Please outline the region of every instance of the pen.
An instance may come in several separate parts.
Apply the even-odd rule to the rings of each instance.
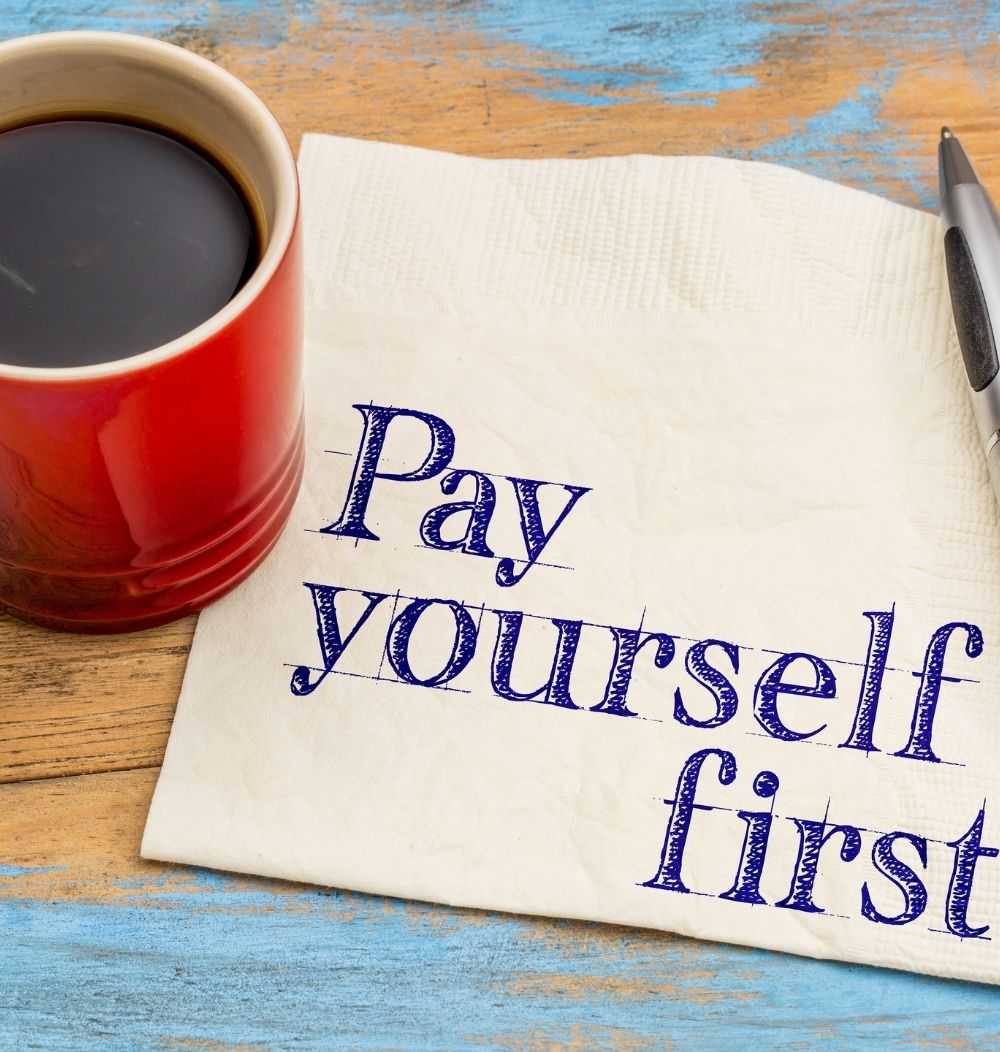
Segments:
[[[938,154],[939,162],[940,207],[944,230],[945,258],[956,330],[972,394],[973,407],[995,495],[1000,500],[1000,367],[994,332],[994,318],[1000,324],[1000,217],[958,139],[945,126],[941,132]]]

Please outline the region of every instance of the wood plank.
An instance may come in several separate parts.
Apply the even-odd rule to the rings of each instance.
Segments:
[[[170,870],[184,872],[181,868],[143,861],[138,857],[143,825],[158,773],[158,768],[53,778],[0,786],[0,877],[0,897],[101,899],[118,896],[121,880],[127,885],[155,881]]]
[[[65,775],[158,766],[162,759],[195,621],[193,617],[166,627],[128,636],[93,637],[56,633],[0,616],[0,783]]]

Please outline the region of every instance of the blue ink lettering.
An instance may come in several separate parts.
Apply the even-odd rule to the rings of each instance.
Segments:
[[[799,848],[789,894],[777,903],[776,907],[810,913],[825,913],[823,909],[814,903],[813,894],[821,849],[836,833],[843,837],[840,849],[840,857],[845,862],[852,862],[860,851],[862,842],[859,830],[851,825],[830,825],[825,821],[791,818],[799,830]]]
[[[709,647],[717,646],[724,652],[731,662],[734,674],[739,672],[739,647],[715,638],[694,643],[689,649],[685,659],[685,667],[695,681],[709,690],[716,704],[716,711],[709,719],[700,720],[690,715],[684,703],[680,688],[674,690],[674,718],[683,725],[712,728],[725,724],[734,716],[738,705],[738,696],[731,682],[725,675],[706,660],[705,652]]]
[[[528,560],[523,568],[517,571],[513,558],[504,558],[499,561],[495,577],[496,583],[502,587],[511,587],[520,581],[537,560],[559,527],[582,496],[590,491],[590,487],[579,486],[510,477],[509,480],[514,488],[517,499],[521,531]],[[540,514],[538,496],[539,487],[548,485],[556,486],[568,492],[569,497],[550,528],[546,531]]]
[[[772,810],[767,812],[738,811],[738,815],[747,825],[737,877],[733,886],[718,897],[724,899],[751,904],[765,905],[766,901],[760,893],[759,886],[773,818],[773,803]],[[779,786],[778,775],[769,771],[762,771],[754,779],[753,788],[756,795],[764,800],[773,798]]]
[[[440,550],[460,550],[466,554],[484,557],[493,558],[494,554],[486,542],[487,529],[495,511],[496,499],[495,487],[489,477],[480,472],[467,470],[451,471],[442,478],[440,485],[443,495],[453,495],[464,478],[473,478],[476,487],[473,499],[447,503],[433,508],[426,513],[420,525],[420,536],[424,545]],[[461,513],[468,513],[469,517],[464,533],[455,540],[445,541],[442,536],[442,527],[447,520]]]
[[[946,921],[949,932],[961,938],[979,938],[985,936],[990,926],[971,927],[968,923],[967,916],[978,859],[984,857],[995,858],[1000,852],[996,847],[982,847],[981,843],[985,816],[985,801],[969,830],[961,837],[947,845],[955,849],[955,858],[946,901]]]
[[[477,627],[465,607],[455,601],[435,599],[418,599],[412,601],[393,621],[388,632],[386,653],[392,668],[402,681],[415,685],[429,687],[440,686],[455,678],[468,665],[475,653],[477,638]],[[409,650],[411,635],[418,621],[427,609],[435,606],[443,607],[451,613],[454,620],[454,635],[450,653],[441,670],[425,678],[418,677],[411,667]]]
[[[695,807],[695,797],[699,775],[706,760],[711,756],[718,756],[720,763],[718,778],[721,785],[728,786],[735,780],[737,771],[736,759],[731,752],[718,749],[704,749],[693,754],[686,761],[679,775],[673,801],[665,799],[664,803],[672,804],[672,809],[666,830],[659,864],[656,874],[641,886],[689,894],[690,889],[683,882],[681,872],[684,851]]]
[[[873,732],[893,628],[894,610],[886,612],[865,612],[863,616],[870,620],[870,634],[863,679],[853,725],[849,737],[840,747],[858,749],[868,753],[881,751],[873,744]]]
[[[758,722],[769,735],[782,741],[799,741],[813,737],[826,727],[825,723],[808,732],[797,732],[788,727],[779,716],[777,702],[779,695],[786,694],[814,698],[830,699],[836,696],[836,682],[834,674],[828,665],[822,659],[806,653],[789,653],[781,656],[762,674],[756,686],[754,702],[754,713]],[[806,661],[811,665],[815,679],[814,686],[785,683],[782,677],[790,665],[799,660]]]
[[[637,714],[628,708],[626,702],[637,654],[646,644],[655,641],[657,645],[654,660],[655,667],[662,669],[668,667],[674,657],[675,645],[671,636],[656,632],[643,634],[641,629],[627,629],[608,626],[615,640],[615,651],[602,701],[591,707],[591,711],[633,718]]]
[[[982,654],[984,642],[982,633],[978,626],[962,622],[953,622],[940,627],[934,632],[926,652],[912,720],[909,741],[904,748],[892,755],[937,763],[941,762],[932,749],[931,740],[935,713],[940,691],[945,651],[951,636],[957,629],[966,632],[965,650],[968,657],[975,658]]]
[[[498,620],[498,632],[492,660],[491,675],[492,687],[496,695],[510,701],[535,701],[569,709],[579,709],[569,695],[569,683],[583,622],[551,618],[551,623],[559,632],[548,680],[535,690],[523,693],[515,690],[511,684],[513,662],[524,619],[523,612],[495,610]]]
[[[443,419],[431,414],[415,410],[373,405],[354,404],[364,419],[364,428],[343,510],[337,521],[323,528],[321,533],[376,541],[380,538],[365,525],[365,517],[375,479],[398,481],[420,481],[432,478],[447,467],[454,453],[455,437],[453,430]],[[401,416],[419,420],[427,426],[431,447],[419,467],[405,472],[377,471],[390,423]]]
[[[925,910],[928,899],[926,887],[914,870],[896,856],[893,850],[894,844],[900,840],[910,843],[914,848],[921,866],[927,868],[927,839],[905,832],[897,831],[881,836],[872,847],[872,862],[876,869],[890,880],[903,894],[904,903],[902,911],[893,915],[886,915],[875,908],[867,880],[862,887],[862,916],[875,923],[894,925],[906,924],[918,918]]]
[[[310,669],[305,666],[296,667],[292,675],[290,685],[291,692],[298,696],[304,696],[312,693],[333,669],[343,652],[379,604],[387,597],[386,593],[364,591],[359,593],[355,590],[303,582],[311,593],[317,621],[317,634],[322,654],[324,670],[314,682],[310,677]],[[341,637],[336,601],[337,595],[345,591],[363,595],[368,600],[367,605],[345,638]]]

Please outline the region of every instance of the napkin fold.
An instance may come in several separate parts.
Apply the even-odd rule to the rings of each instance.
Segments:
[[[641,925],[700,937],[998,983],[994,930],[1000,922],[997,599],[1000,531],[954,337],[935,218],[777,166],[709,158],[492,161],[311,134],[300,155],[307,269],[307,466],[301,496],[277,548],[250,581],[201,614],[165,759],[143,838],[142,856],[459,905]]]

